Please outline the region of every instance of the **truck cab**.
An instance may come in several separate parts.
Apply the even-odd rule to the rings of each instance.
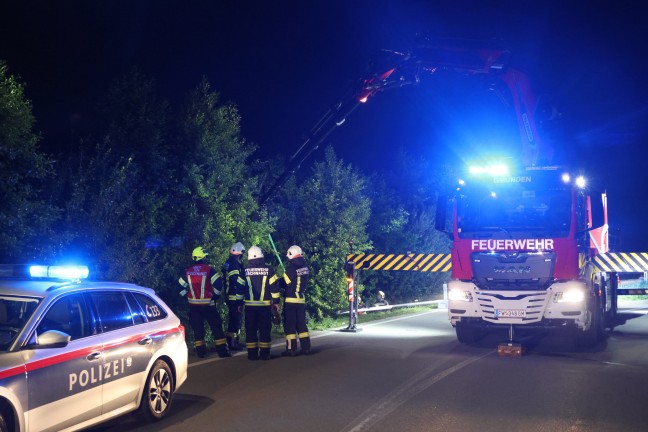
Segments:
[[[537,167],[510,169],[504,165],[492,165],[487,167],[471,166],[465,178],[460,180],[452,196],[451,226],[445,230],[452,236],[452,275],[448,287],[449,318],[461,342],[472,342],[489,329],[506,328],[567,329],[574,331],[579,343],[591,344],[601,329],[600,306],[592,285],[596,279],[595,270],[588,263],[597,250],[591,248],[592,211],[585,180],[557,167]],[[443,229],[446,221],[441,211],[437,220],[437,228]]]

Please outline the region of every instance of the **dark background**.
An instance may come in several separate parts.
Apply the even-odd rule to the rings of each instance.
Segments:
[[[417,33],[504,39],[513,63],[527,71],[534,82],[535,91],[556,106],[560,113],[561,133],[555,163],[567,164],[587,174],[595,187],[609,190],[611,228],[621,230],[623,251],[648,251],[648,229],[644,221],[648,206],[648,166],[646,156],[648,89],[646,82],[648,20],[639,1],[387,1],[383,0],[187,1],[12,1],[0,1],[0,56],[25,84],[43,138],[42,147],[50,152],[72,151],[89,126],[97,101],[115,79],[136,66],[155,79],[162,95],[177,103],[205,75],[224,100],[236,103],[242,115],[242,135],[259,146],[257,157],[290,156],[320,117],[357,81],[366,75],[369,57],[381,49],[406,51],[412,47]],[[432,75],[419,85],[382,93],[357,109],[325,143],[333,145],[338,155],[369,173],[383,169],[400,147],[422,157],[447,163],[461,163],[478,153],[490,150],[513,153],[519,150],[517,128],[511,109],[502,105],[481,79]]]

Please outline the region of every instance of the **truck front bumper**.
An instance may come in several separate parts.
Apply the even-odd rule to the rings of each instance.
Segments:
[[[449,318],[453,326],[460,322],[470,323],[489,328],[498,328],[507,327],[512,324],[519,327],[550,329],[558,329],[568,327],[573,327],[583,330],[588,330],[590,323],[590,314],[587,307],[588,301],[587,291],[584,284],[578,281],[558,282],[551,285],[545,290],[538,291],[512,290],[500,291],[479,289],[473,282],[459,281],[451,281],[448,285],[448,308]],[[583,295],[573,295],[579,292]]]

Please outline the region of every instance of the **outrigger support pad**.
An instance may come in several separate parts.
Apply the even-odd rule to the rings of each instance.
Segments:
[[[526,350],[520,343],[514,341],[514,331],[512,323],[509,328],[509,338],[508,342],[500,343],[497,349],[498,356],[505,357],[521,357]]]

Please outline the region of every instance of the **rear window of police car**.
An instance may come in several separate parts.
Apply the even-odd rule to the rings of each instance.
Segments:
[[[157,302],[145,294],[119,291],[99,291],[95,292],[70,294],[58,299],[49,309],[41,321],[37,329],[38,334],[48,330],[58,330],[69,334],[73,340],[96,334],[128,327],[165,318],[167,313]],[[94,306],[98,317],[96,325],[91,318],[87,301],[86,293]]]

